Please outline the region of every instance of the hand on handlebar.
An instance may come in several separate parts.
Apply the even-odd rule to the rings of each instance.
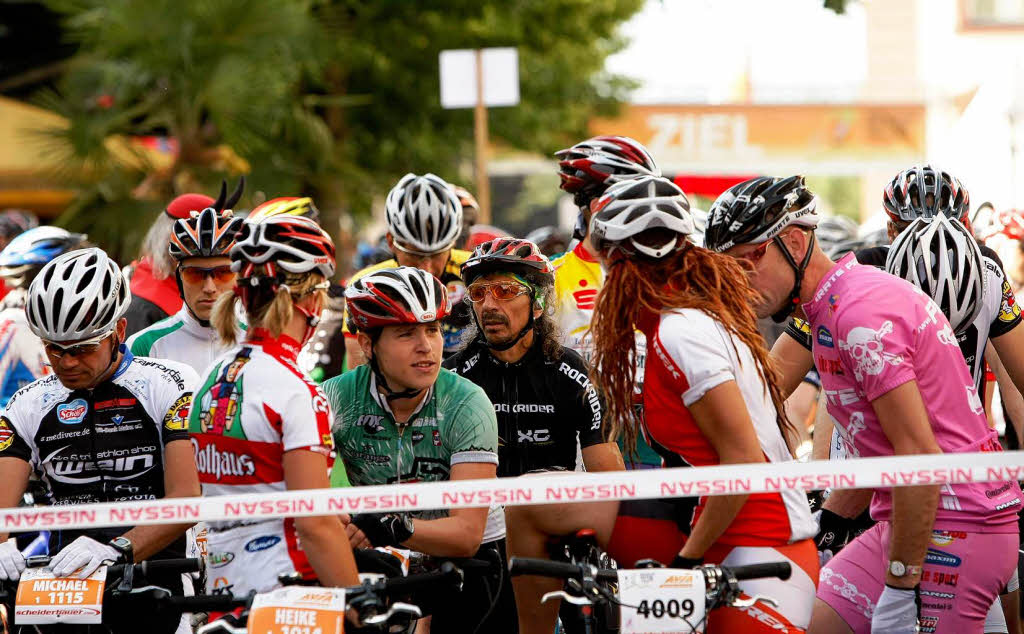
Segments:
[[[353,523],[351,517],[346,514],[342,514],[341,518],[345,527],[346,535],[349,540],[351,548],[355,549],[360,548],[372,548],[370,541],[357,525]]]
[[[0,544],[0,580],[17,581],[26,567],[26,560],[13,541],[6,541]]]
[[[85,536],[80,536],[50,560],[50,569],[56,577],[68,577],[81,567],[79,578],[86,578],[94,572],[105,563],[113,563],[119,561],[121,557],[121,553],[112,547]]]

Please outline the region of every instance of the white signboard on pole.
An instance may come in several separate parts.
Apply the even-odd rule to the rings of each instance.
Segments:
[[[477,77],[477,51],[473,49],[453,49],[443,51],[439,54],[440,76],[440,97],[442,107],[447,109],[476,107],[478,100]],[[518,105],[520,99],[517,49],[509,47],[487,48],[481,50],[484,106],[490,107]]]

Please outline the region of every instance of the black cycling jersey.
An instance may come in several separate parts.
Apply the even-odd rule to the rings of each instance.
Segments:
[[[558,360],[545,358],[539,339],[521,360],[515,363],[506,363],[497,359],[483,343],[477,340],[445,362],[445,367],[482,387],[494,406],[498,422],[499,452],[498,477],[516,476],[535,470],[558,468],[575,470],[577,457],[577,434],[580,447],[584,448],[604,442],[601,430],[603,406],[588,378],[588,369],[580,354],[564,347]]]
[[[38,380],[16,392],[0,418],[0,457],[14,457],[28,462],[43,485],[43,499],[36,501],[49,505],[69,505],[155,499],[164,497],[164,448],[169,442],[189,439],[187,422],[192,393],[197,377],[192,369],[179,363],[134,356],[122,345],[123,360],[111,378],[91,390],[68,390],[54,374]],[[51,554],[83,533],[103,543],[125,532],[125,526],[52,533]],[[167,552],[167,556],[183,556],[183,540]]]

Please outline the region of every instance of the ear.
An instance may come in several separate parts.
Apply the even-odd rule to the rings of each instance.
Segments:
[[[387,244],[389,248],[393,253],[394,249],[394,239],[391,233],[389,231],[385,236]]]
[[[359,345],[365,359],[369,360],[372,356],[372,340],[365,332],[360,332],[356,334],[358,346]]]
[[[126,318],[122,317],[118,321],[115,328],[117,335],[119,341],[123,342],[125,341],[125,337],[127,321]]]

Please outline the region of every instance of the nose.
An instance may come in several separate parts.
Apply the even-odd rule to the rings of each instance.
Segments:
[[[494,298],[493,294],[489,289],[485,292],[484,299],[480,304],[481,310],[489,308],[489,309],[500,310],[500,304],[498,300]]]
[[[414,349],[418,352],[429,352],[432,350],[431,341],[425,328],[417,329]]]
[[[79,365],[79,361],[77,357],[69,354],[65,354],[59,358],[57,362],[58,366],[63,370],[72,370]]]
[[[217,288],[212,275],[205,275],[203,279],[202,286],[202,290],[207,293],[212,293],[216,292]]]

